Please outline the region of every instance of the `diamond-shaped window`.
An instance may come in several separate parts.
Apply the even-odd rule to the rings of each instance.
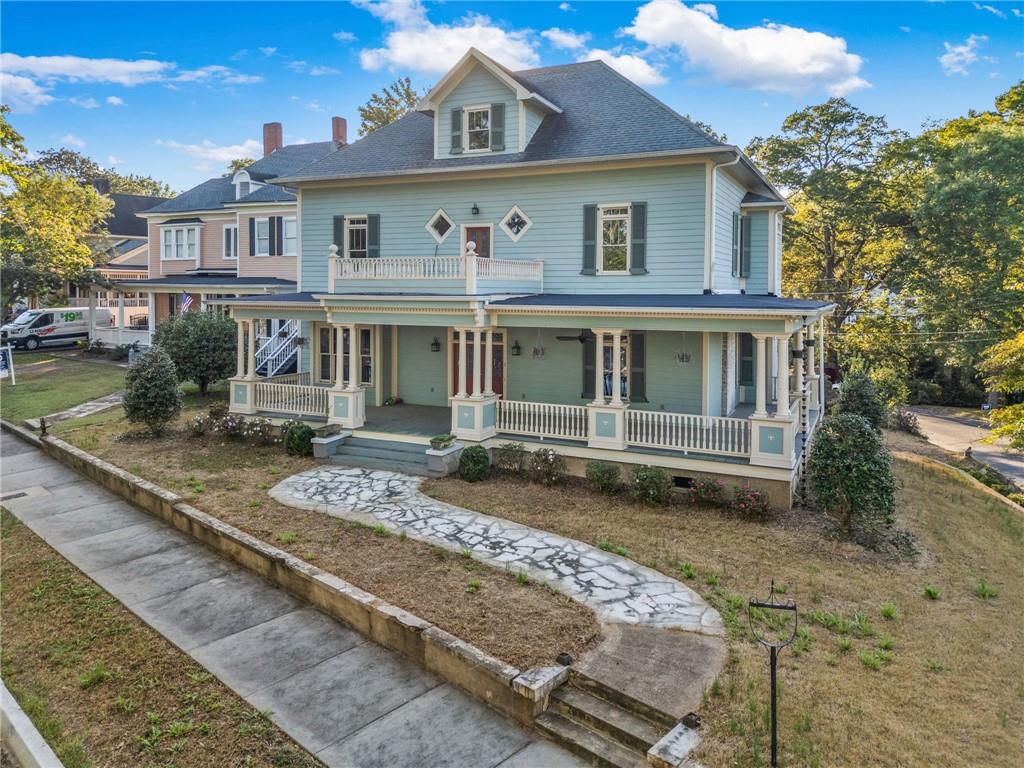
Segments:
[[[443,209],[438,209],[426,224],[426,229],[438,243],[442,243],[454,227],[454,223]]]
[[[513,206],[506,214],[499,225],[514,242],[518,242],[519,240],[532,225],[532,222],[526,214],[517,206]]]

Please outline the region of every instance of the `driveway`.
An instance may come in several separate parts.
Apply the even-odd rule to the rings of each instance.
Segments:
[[[941,415],[920,407],[910,408],[917,416],[920,427],[926,438],[934,444],[946,450],[961,454],[970,446],[974,458],[989,465],[1015,482],[1024,488],[1024,454],[1010,452],[1006,440],[993,444],[981,442],[991,434],[988,425],[981,421],[967,417]]]
[[[328,765],[349,768],[401,768],[405,766],[452,766],[456,768],[560,768],[584,765],[576,757],[535,735],[403,657],[385,649],[233,563],[8,434],[1,433],[2,487],[0,502],[47,543],[166,638],[193,657],[257,709],[272,711],[274,721],[293,739]]]

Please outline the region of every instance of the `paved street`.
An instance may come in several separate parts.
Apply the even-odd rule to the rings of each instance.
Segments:
[[[2,503],[49,544],[168,639],[189,654],[257,708],[272,711],[274,721],[295,740],[330,766],[385,768],[408,766],[451,766],[459,768],[558,768],[583,765],[574,756],[543,740],[397,654],[390,652],[232,563],[4,432],[0,438],[2,461]]]
[[[981,441],[989,435],[989,428],[982,422],[969,418],[937,415],[920,408],[912,408],[918,419],[922,431],[928,440],[943,449],[962,454],[969,445],[975,458],[989,465],[1024,487],[1024,454],[1009,452],[1005,442],[990,445]]]

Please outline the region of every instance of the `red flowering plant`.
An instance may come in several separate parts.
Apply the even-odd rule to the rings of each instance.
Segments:
[[[694,481],[689,490],[689,499],[692,504],[703,506],[720,506],[724,505],[726,496],[724,484],[719,480],[699,479]]]
[[[768,519],[772,513],[772,509],[767,494],[762,490],[746,484],[741,487],[735,487],[729,506],[730,511],[739,516],[747,519],[762,520]]]

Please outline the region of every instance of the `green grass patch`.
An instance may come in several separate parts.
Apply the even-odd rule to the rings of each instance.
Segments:
[[[14,364],[17,383],[12,386],[8,378],[0,382],[0,416],[17,424],[29,418],[45,416],[115,392],[123,387],[125,370],[117,366],[47,353],[14,354]]]

